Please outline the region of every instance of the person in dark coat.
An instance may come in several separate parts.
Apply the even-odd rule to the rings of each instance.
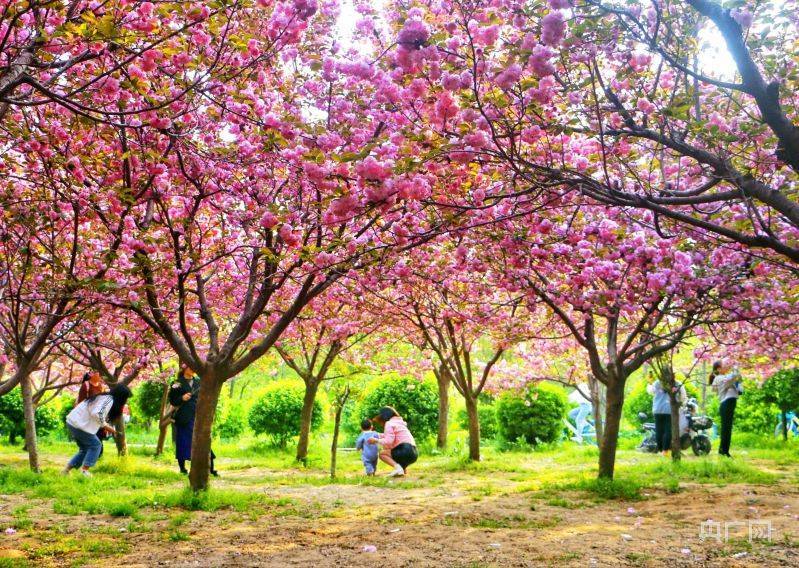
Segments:
[[[176,408],[173,416],[174,420],[174,434],[176,457],[181,473],[188,474],[185,464],[186,460],[191,460],[191,450],[197,400],[201,381],[195,376],[194,371],[185,364],[181,364],[177,379],[170,388],[169,399],[170,404]],[[215,476],[219,476],[214,466],[215,455],[211,450],[210,457],[210,473]]]

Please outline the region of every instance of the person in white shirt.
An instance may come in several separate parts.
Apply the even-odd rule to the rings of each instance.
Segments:
[[[575,435],[572,439],[579,443],[583,443],[583,434],[588,424],[587,419],[590,415],[592,411],[592,402],[587,398],[586,393],[590,393],[589,386],[585,383],[581,383],[576,386],[574,391],[569,395],[568,399],[570,403],[579,405],[569,412],[568,416],[575,426]]]
[[[720,436],[719,455],[731,457],[729,452],[735,411],[738,397],[740,396],[740,385],[741,375],[737,368],[732,368],[724,361],[716,361],[713,365],[712,371],[709,377],[709,384],[716,390],[720,404],[719,412],[721,425],[720,430]]]
[[[652,411],[655,422],[655,431],[657,451],[665,454],[670,451],[671,447],[672,432],[671,425],[671,401],[670,396],[666,389],[662,386],[659,380],[656,380],[647,386],[647,392],[653,396]],[[681,406],[687,397],[684,385],[680,385],[677,399]]]
[[[81,468],[81,473],[87,477],[91,477],[90,468],[96,464],[101,451],[102,443],[96,434],[103,428],[112,435],[116,433],[111,423],[119,417],[132,392],[127,386],[120,384],[112,388],[109,393],[98,394],[90,397],[78,404],[67,416],[66,421],[67,427],[79,449],[61,473],[67,474],[73,469]]]

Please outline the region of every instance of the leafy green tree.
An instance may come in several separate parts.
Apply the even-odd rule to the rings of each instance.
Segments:
[[[499,434],[504,439],[512,443],[523,438],[528,444],[547,443],[558,440],[563,430],[563,421],[567,407],[567,397],[564,389],[558,386],[544,383],[530,385],[522,392],[507,391],[501,394],[496,403],[496,415]]]
[[[133,404],[135,405],[134,417],[142,422],[148,431],[152,422],[160,419],[161,406],[164,390],[164,383],[157,381],[148,380],[140,383],[136,388],[134,392]]]
[[[380,408],[386,406],[391,406],[403,417],[415,439],[419,442],[428,438],[437,432],[438,426],[438,392],[436,384],[431,381],[420,381],[412,377],[402,376],[390,377],[392,378],[374,380],[367,385],[363,397],[357,406],[357,410],[355,414],[355,426],[358,426],[363,418],[371,418],[376,415]]]
[[[20,388],[17,387],[5,396],[0,397],[0,430],[7,436],[10,444],[16,444],[17,438],[24,437],[25,432],[23,402]],[[56,429],[59,423],[59,413],[53,404],[36,408],[35,417],[36,431],[39,436],[44,436]]]
[[[300,421],[305,389],[302,383],[295,381],[277,381],[266,388],[263,395],[252,407],[249,412],[248,421],[251,428],[256,435],[267,434],[276,446],[285,448],[289,440],[298,434],[300,429]],[[321,403],[316,399],[312,412],[311,429],[315,430],[319,428],[323,421],[323,411]]]
[[[789,369],[783,369],[774,374],[766,381],[762,387],[763,401],[773,404],[778,407],[782,418],[782,425],[783,439],[787,441],[788,433],[787,414],[792,411],[796,411],[799,406],[799,368],[793,368]]]
[[[247,423],[245,409],[240,401],[230,402],[225,409],[222,418],[215,423],[214,430],[214,434],[219,437],[225,439],[235,439],[239,437],[244,433]]]

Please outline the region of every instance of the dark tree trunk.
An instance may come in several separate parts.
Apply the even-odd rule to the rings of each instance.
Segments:
[[[122,457],[127,455],[127,447],[125,423],[123,414],[119,414],[121,415],[115,420],[113,425],[116,431],[114,439],[117,450],[118,456]]]
[[[201,380],[196,411],[192,441],[191,466],[189,477],[192,490],[196,492],[206,490],[208,486],[210,467],[210,453],[212,437],[212,429],[217,405],[223,384],[214,374],[209,373],[205,376],[201,376]]]
[[[33,402],[33,397],[31,380],[30,375],[24,375],[21,381],[25,429],[25,445],[29,458],[30,469],[34,472],[39,473],[40,469],[35,421],[35,408]]]
[[[599,478],[613,479],[617,446],[624,399],[624,387],[625,381],[617,377],[609,376],[606,392],[606,402],[605,425],[599,458]]]
[[[310,434],[312,422],[314,404],[317,394],[320,382],[313,377],[305,381],[305,390],[302,410],[301,415],[300,428],[296,456],[296,460],[305,463],[307,462],[307,458]]]
[[[603,406],[602,399],[602,385],[593,375],[589,375],[589,385],[592,402],[592,409],[595,426],[596,440],[598,446],[601,446],[603,440],[604,428],[603,415],[602,410]]]
[[[783,439],[786,443],[788,439],[788,422],[787,424],[788,419],[786,410],[781,412],[782,418],[782,429]]]
[[[669,388],[671,392],[669,393],[670,403],[671,427],[671,456],[673,462],[679,462],[681,459],[681,444],[680,421],[680,402],[678,401],[677,394],[673,392],[674,385],[670,385]]]
[[[338,437],[339,437],[341,417],[344,407],[349,397],[349,386],[347,386],[342,394],[338,397],[336,407],[334,422],[334,428],[331,446],[331,452],[330,473],[331,479],[336,478],[337,453]]]
[[[163,453],[167,432],[170,426],[167,424],[161,424],[165,414],[168,402],[169,384],[165,382],[161,403],[161,408],[159,416],[159,436],[155,452],[155,456],[159,456]]]
[[[469,438],[469,459],[472,461],[480,461],[480,431],[479,416],[477,408],[477,401],[476,397],[470,396],[464,396],[468,420]]]
[[[437,448],[442,449],[446,448],[448,436],[449,398],[449,391],[451,379],[449,373],[442,367],[435,373],[438,386],[438,428],[436,444]]]

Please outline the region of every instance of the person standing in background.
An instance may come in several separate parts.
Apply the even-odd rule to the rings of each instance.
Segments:
[[[174,435],[176,456],[181,474],[188,474],[185,462],[191,459],[192,442],[197,400],[200,387],[200,381],[195,375],[194,371],[185,364],[181,364],[176,381],[172,384],[169,394],[169,403],[176,408],[173,415],[174,419]],[[215,476],[219,476],[214,466],[215,456],[212,450],[210,456],[210,473]]]
[[[583,434],[586,430],[588,424],[587,419],[592,412],[593,406],[586,393],[590,393],[590,387],[585,383],[579,383],[568,398],[569,402],[578,406],[574,408],[568,413],[568,417],[575,426],[575,435],[572,439],[578,443],[583,443]]]
[[[720,404],[719,411],[721,424],[720,435],[719,456],[732,457],[729,453],[735,412],[738,398],[742,392],[740,385],[741,375],[737,368],[732,368],[724,361],[719,360],[714,363],[709,378],[709,384],[716,390]]]

